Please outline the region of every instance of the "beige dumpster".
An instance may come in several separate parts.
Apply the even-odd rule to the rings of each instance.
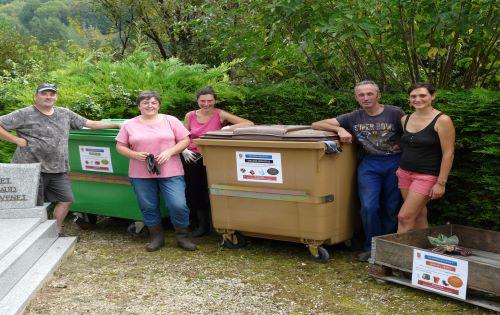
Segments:
[[[335,133],[313,130],[308,126],[294,126],[272,125],[246,127],[231,131],[223,131],[211,132],[195,141],[203,155],[208,177],[213,225],[216,231],[222,234],[225,246],[231,248],[241,246],[244,241],[244,235],[249,236],[297,242],[306,244],[315,259],[325,263],[329,258],[329,253],[321,244],[331,245],[352,239],[356,209],[355,181],[356,153],[353,145],[340,144]],[[339,148],[342,152],[327,154],[327,146],[324,141],[329,141],[330,148]]]

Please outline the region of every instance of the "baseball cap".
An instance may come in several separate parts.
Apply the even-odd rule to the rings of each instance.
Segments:
[[[36,93],[39,93],[48,90],[52,91],[57,92],[57,88],[56,85],[48,83],[43,83],[37,86]]]

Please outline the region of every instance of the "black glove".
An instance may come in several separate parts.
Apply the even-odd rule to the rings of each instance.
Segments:
[[[156,162],[155,158],[153,154],[148,154],[148,156],[146,158],[146,166],[149,173],[152,174],[160,175],[160,171]]]

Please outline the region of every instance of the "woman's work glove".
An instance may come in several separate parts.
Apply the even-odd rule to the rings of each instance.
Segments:
[[[182,153],[181,153],[185,161],[189,163],[195,162],[199,158],[196,153],[195,153],[187,148],[183,150]]]

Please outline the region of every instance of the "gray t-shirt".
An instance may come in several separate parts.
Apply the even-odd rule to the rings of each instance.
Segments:
[[[365,153],[369,155],[383,156],[399,154],[401,151],[399,142],[402,134],[402,129],[400,119],[405,113],[401,108],[390,105],[384,105],[383,112],[375,116],[368,115],[365,110],[361,109],[339,116],[336,118],[340,125],[354,135],[363,148]]]
[[[82,129],[86,123],[87,119],[66,108],[54,107],[54,111],[52,115],[46,115],[37,110],[35,106],[30,106],[25,108],[19,109],[8,114],[0,117],[0,125],[7,130],[15,130],[18,136],[27,140],[28,144],[26,147],[17,147],[12,160],[13,163],[33,163],[40,162],[42,172],[47,173],[61,173],[69,171],[68,158],[68,141],[70,129]]]

